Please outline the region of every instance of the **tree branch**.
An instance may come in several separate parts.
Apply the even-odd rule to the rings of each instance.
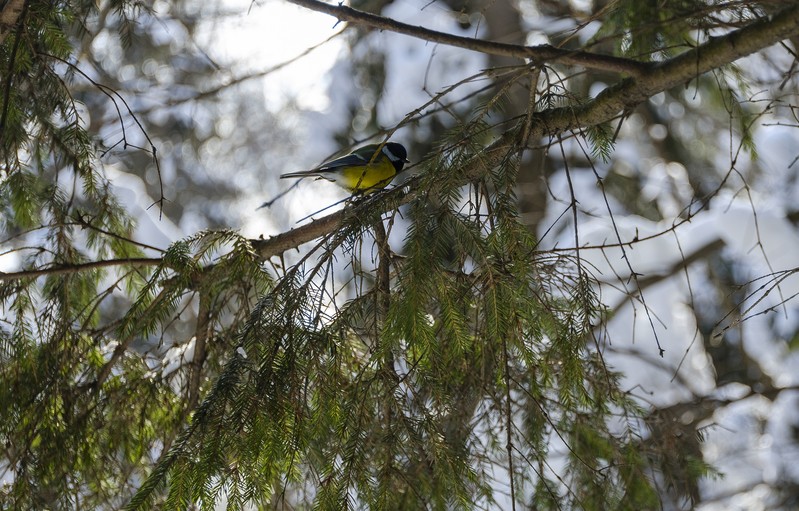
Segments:
[[[408,179],[402,186],[380,191],[352,202],[348,201],[344,209],[335,212],[301,226],[265,239],[250,239],[251,244],[258,255],[265,260],[273,256],[282,254],[288,250],[297,248],[303,244],[328,234],[339,228],[346,221],[351,218],[357,218],[359,210],[367,210],[372,211],[376,208],[382,208],[383,212],[394,209],[411,201],[417,194],[419,190],[419,176]]]
[[[199,293],[199,305],[195,335],[194,355],[191,361],[187,393],[187,401],[185,409],[187,413],[193,412],[199,402],[202,379],[203,374],[202,369],[207,356],[207,344],[213,333],[211,298],[209,291],[204,291]]]
[[[318,0],[287,0],[290,2],[308,9],[331,15],[341,21],[351,22],[377,29],[390,31],[437,43],[458,47],[486,54],[532,60],[537,64],[555,62],[580,66],[590,69],[622,73],[636,76],[650,68],[651,64],[614,56],[595,54],[579,50],[567,50],[548,45],[524,46],[460,36],[408,24],[339,4],[328,4]]]
[[[85,263],[69,264],[60,264],[52,267],[18,271],[8,273],[0,272],[0,281],[35,278],[46,276],[89,271],[107,267],[111,267],[123,265],[128,265],[136,267],[151,266],[156,266],[162,262],[162,258],[129,258],[127,259],[116,259],[93,261]]]

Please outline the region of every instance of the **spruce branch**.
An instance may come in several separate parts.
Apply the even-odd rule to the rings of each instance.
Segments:
[[[44,52],[38,52],[39,56],[55,60],[67,66],[86,80],[111,101],[116,111],[122,135],[121,140],[117,143],[122,143],[125,149],[131,147],[149,152],[152,156],[152,160],[157,174],[160,197],[150,207],[157,204],[159,208],[159,219],[163,213],[163,205],[167,200],[164,194],[163,180],[156,146],[142,122],[122,95],[116,90],[95,80],[74,63],[55,55]],[[149,145],[149,150],[129,143],[124,120],[119,104],[121,103]]]
[[[542,136],[596,125],[612,120],[626,110],[631,109],[654,95],[680,85],[685,85],[705,73],[728,64],[799,34],[799,6],[795,5],[781,11],[773,16],[758,19],[745,27],[715,38],[691,50],[653,66],[638,77],[625,79],[606,89],[594,99],[582,105],[557,108],[540,113],[530,138],[535,141]]]

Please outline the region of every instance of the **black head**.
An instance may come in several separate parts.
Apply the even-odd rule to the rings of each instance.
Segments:
[[[408,162],[407,157],[407,152],[404,146],[398,143],[393,142],[389,142],[384,146],[383,151],[392,163],[394,166],[397,172],[401,172],[404,164]]]

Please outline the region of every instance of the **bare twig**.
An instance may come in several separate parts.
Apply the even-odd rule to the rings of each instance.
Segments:
[[[340,21],[346,21],[382,30],[386,30],[415,37],[432,42],[449,45],[492,55],[529,59],[538,64],[556,62],[599,70],[623,73],[636,76],[647,70],[650,64],[629,59],[606,55],[600,55],[578,50],[567,50],[548,45],[527,46],[504,43],[460,36],[411,25],[339,4],[329,4],[316,0],[287,0],[297,5],[334,16]]]

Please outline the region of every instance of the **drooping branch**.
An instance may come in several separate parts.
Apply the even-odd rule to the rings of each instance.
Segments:
[[[608,55],[596,54],[584,51],[563,49],[548,45],[525,46],[460,36],[408,24],[339,4],[330,4],[317,0],[287,0],[291,3],[336,17],[340,21],[350,22],[382,30],[386,30],[422,39],[428,41],[462,48],[491,55],[529,59],[538,64],[557,62],[598,70],[622,73],[637,76],[651,67],[649,63]]]

